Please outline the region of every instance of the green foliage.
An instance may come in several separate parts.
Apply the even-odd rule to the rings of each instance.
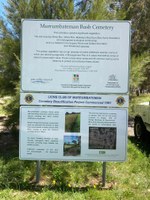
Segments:
[[[107,20],[114,19],[116,16],[110,12],[109,12],[108,8],[108,4],[107,0],[103,0],[99,1],[100,0],[94,0],[93,3],[92,8],[87,15],[87,19],[94,20]]]
[[[149,24],[150,16],[150,2],[149,0],[137,1],[130,1],[130,3],[124,0],[124,8],[127,10],[126,15],[126,19],[132,19],[133,34],[132,37],[132,48],[134,52],[138,53],[138,54],[143,52],[149,50],[150,46],[150,34],[149,36],[150,28]]]
[[[9,36],[0,40],[0,46],[1,44],[0,53],[1,58],[0,61],[0,72],[1,70],[0,77],[0,87],[1,95],[9,95],[14,93],[16,91],[14,91],[16,84],[19,80],[20,70],[18,54],[19,54],[20,48],[18,40],[14,39]]]
[[[19,88],[16,88],[16,90],[15,95],[12,95],[11,98],[8,99],[5,103],[3,107],[7,115],[8,116],[9,116],[5,123],[5,125],[11,129],[13,129],[11,130],[15,133],[13,134],[17,134],[18,131],[16,126],[18,125],[19,117],[19,107],[20,95]]]
[[[149,0],[137,1],[133,0],[129,1],[123,0],[108,0],[107,3],[108,3],[108,7],[110,12],[115,15],[115,19],[119,19],[132,21],[131,22],[131,51],[132,55],[131,60],[131,67],[130,76],[131,74],[130,83],[130,88],[133,89],[133,88],[148,89],[150,90],[150,58],[149,54],[150,48],[150,26],[148,25],[150,20],[150,2]]]
[[[132,0],[129,1],[125,0],[112,0],[110,4],[111,6],[112,11],[116,11],[120,13],[124,13],[123,16],[125,17],[121,18],[125,20],[130,20],[132,23],[132,53],[135,54],[141,54],[150,50],[150,33],[149,35],[150,29],[149,23],[150,19],[150,1],[148,0],[136,0],[138,1]]]
[[[98,20],[102,19],[104,20],[113,17],[107,8],[107,1],[104,0],[102,1],[95,0],[94,2],[90,0],[82,3],[81,9],[76,12],[74,12],[73,0],[19,0],[21,1],[15,0],[8,0],[7,3],[9,3],[5,6],[7,22],[2,19],[0,21],[0,27],[1,31],[0,32],[1,35],[0,42],[0,96],[10,95],[12,97],[9,104],[7,104],[6,109],[7,113],[10,117],[7,124],[12,126],[18,122],[19,104],[19,90],[18,84],[20,80],[20,49],[21,27],[21,19],[25,18],[48,19],[85,19]]]
[[[13,126],[19,121],[19,95],[20,91],[19,87],[20,75],[20,49],[21,27],[21,19],[25,18],[48,19],[72,19],[75,17],[74,14],[73,2],[70,0],[30,0],[7,0],[8,5],[4,7],[6,11],[7,24],[3,19],[0,19],[0,77],[0,96],[8,95],[12,97],[9,102],[10,103],[5,104],[6,111],[9,116],[9,120],[6,125]]]
[[[15,0],[9,0],[7,6],[4,7],[7,13],[6,16],[9,23],[9,27],[1,18],[0,23],[1,32],[0,47],[0,58],[1,56],[0,63],[0,90],[1,95],[13,95],[15,92],[16,85],[19,81],[20,71],[20,48],[21,26],[21,19],[26,18],[35,18],[46,19],[44,18],[53,19],[71,19],[74,17],[73,12],[73,5],[72,1],[68,0],[67,1],[61,0],[57,1],[45,0],[19,0],[21,1]]]
[[[5,6],[6,13],[6,17],[7,21],[0,19],[0,97],[8,95],[12,97],[10,103],[6,106],[7,115],[10,115],[11,117],[8,124],[16,124],[18,121],[19,96],[19,92],[18,86],[20,79],[20,49],[21,27],[21,19],[25,18],[48,19],[71,19],[100,20],[124,19],[132,21],[132,53],[133,55],[131,61],[131,73],[130,88],[144,87],[145,89],[150,87],[149,83],[150,81],[150,60],[148,52],[149,50],[150,38],[148,22],[149,22],[150,14],[149,10],[150,8],[148,0],[141,1],[109,0],[93,0],[81,1],[78,11],[74,12],[73,0],[7,0],[7,6]]]
[[[139,87],[141,88],[143,83],[147,80],[149,76],[146,76],[149,74],[150,76],[150,70],[148,74],[148,69],[147,71],[149,64],[150,66],[150,57],[149,53],[145,53],[140,56],[137,56],[133,55],[131,59],[131,66],[130,75],[131,73],[130,78],[130,88],[134,88],[134,89]],[[146,90],[146,86],[145,84],[145,88]]]
[[[8,20],[12,27],[10,28],[13,30],[11,34],[15,37],[20,38],[21,28],[21,19],[25,18],[38,19],[72,19],[74,16],[73,9],[73,2],[70,0],[19,0],[21,1],[15,0],[8,0],[8,6],[5,6],[5,10],[6,10],[8,14],[6,16]],[[3,27],[6,28],[6,26]]]

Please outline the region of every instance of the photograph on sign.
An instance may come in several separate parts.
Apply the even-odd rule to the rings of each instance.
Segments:
[[[22,106],[20,109],[20,141],[19,145],[20,151],[20,159],[27,160],[53,160],[76,161],[123,161],[126,159],[127,127],[127,109],[110,109],[96,108],[92,109],[88,108],[80,108],[70,107],[66,108],[60,107],[50,107],[28,106]]]
[[[81,154],[81,136],[77,136],[71,135],[69,136],[64,136],[64,143],[63,147],[64,145],[63,154],[65,156],[80,156]]]
[[[116,149],[116,136],[117,132],[115,131],[117,131],[116,127],[89,127],[89,149]]]
[[[65,132],[80,132],[80,113],[75,112],[71,112],[71,113],[66,112],[65,115]]]
[[[128,93],[128,86],[130,43],[130,23],[127,21],[83,21],[39,20],[30,20],[26,19],[22,21],[22,39],[21,58],[22,62],[21,83],[21,87],[22,91],[45,92],[52,92],[93,93]]]

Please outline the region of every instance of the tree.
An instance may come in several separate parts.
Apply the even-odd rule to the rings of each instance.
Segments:
[[[130,80],[130,86],[131,90],[134,90],[138,88],[141,90],[144,89],[148,89],[150,85],[149,86],[149,81],[148,81],[150,78],[150,57],[149,53],[145,53],[139,56],[133,55],[131,61],[131,70],[130,75],[131,73]]]
[[[112,0],[110,4],[110,8],[112,12],[122,13],[122,19],[125,20],[130,20],[132,24],[131,45],[131,51],[132,55],[131,64],[131,69],[130,76],[131,74],[130,83],[130,87],[133,88],[149,89],[150,91],[149,79],[150,81],[150,58],[149,54],[150,50],[150,28],[149,24],[150,18],[150,1],[148,0],[142,0],[144,1],[136,0]]]
[[[126,20],[130,20],[132,23],[132,54],[137,54],[139,55],[145,52],[150,50],[150,28],[149,24],[150,20],[150,1],[148,0],[124,0],[114,0],[110,3],[110,7],[113,11],[122,12],[124,17],[122,19]]]
[[[115,14],[111,12],[110,11],[108,7],[109,7],[110,0],[104,0],[98,1],[100,0],[81,0],[77,2],[76,6],[78,7],[78,11],[82,16],[82,18],[89,20],[107,20],[114,19],[116,18],[116,14]]]
[[[0,96],[11,95],[11,99],[6,107],[7,112],[9,116],[9,120],[8,124],[14,125],[14,123],[18,122],[19,116],[19,96],[20,90],[19,92],[20,72],[20,49],[21,27],[21,19],[23,18],[56,19],[74,19],[74,9],[72,0],[14,0],[7,0],[7,4],[5,7],[6,13],[6,17],[7,21],[1,18],[0,21],[0,79]]]
[[[0,21],[0,82],[0,96],[8,95],[12,96],[12,100],[10,102],[6,107],[9,115],[12,116],[12,123],[18,121],[19,111],[19,97],[20,67],[20,49],[21,27],[21,19],[24,18],[49,19],[81,19],[96,20],[100,20],[117,19],[117,12],[111,11],[110,7],[109,7],[111,0],[81,0],[77,12],[74,12],[73,0],[7,0],[7,4],[5,7],[6,13],[6,17],[7,21],[1,18]]]

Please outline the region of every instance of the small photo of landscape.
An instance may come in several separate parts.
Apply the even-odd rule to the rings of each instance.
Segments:
[[[80,113],[74,112],[71,113],[67,112],[65,114],[65,132],[79,133],[80,131]]]
[[[81,136],[64,136],[64,156],[79,156],[81,153]]]

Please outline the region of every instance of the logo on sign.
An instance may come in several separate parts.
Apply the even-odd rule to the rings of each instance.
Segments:
[[[124,97],[120,96],[116,99],[116,103],[120,106],[122,106],[125,102],[125,101]]]
[[[73,82],[79,82],[79,74],[73,74]]]
[[[25,102],[29,104],[33,102],[34,99],[32,95],[31,94],[27,94],[25,97]]]

